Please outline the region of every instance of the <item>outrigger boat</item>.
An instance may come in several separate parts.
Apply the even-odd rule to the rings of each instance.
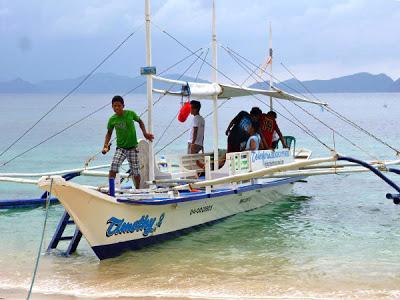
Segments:
[[[126,250],[135,249],[185,233],[204,224],[211,224],[239,213],[259,208],[275,201],[290,193],[294,183],[301,181],[310,176],[345,173],[353,173],[373,171],[400,193],[399,187],[380,172],[383,171],[397,171],[390,166],[399,164],[400,160],[364,162],[339,155],[333,149],[326,158],[311,158],[312,151],[292,145],[289,149],[250,151],[230,153],[218,149],[218,101],[228,99],[258,94],[270,97],[272,106],[272,98],[330,107],[326,103],[282,91],[272,87],[268,90],[245,87],[239,85],[223,84],[218,81],[215,16],[215,9],[213,4],[213,30],[212,39],[213,65],[213,83],[199,83],[168,79],[155,75],[155,70],[152,66],[150,38],[150,2],[146,0],[145,15],[146,31],[147,67],[141,69],[147,80],[148,120],[147,128],[152,132],[153,124],[153,92],[182,97],[189,91],[192,98],[204,100],[209,98],[213,103],[213,152],[188,155],[163,155],[155,158],[153,144],[142,140],[139,145],[142,181],[147,185],[140,189],[124,188],[116,181],[110,180],[109,187],[98,187],[83,185],[69,181],[74,175],[99,176],[107,176],[106,172],[97,171],[96,167],[42,174],[0,174],[0,180],[36,184],[41,188],[56,196],[88,242],[99,259],[105,259],[118,256]],[[153,89],[153,80],[171,84],[181,88],[176,91]],[[400,198],[398,194],[390,194],[386,195],[398,204]],[[43,177],[37,180],[22,178],[35,175]],[[204,166],[204,170],[198,167],[199,160]],[[68,173],[70,178],[61,177]],[[126,173],[120,177],[129,177]],[[205,176],[198,176],[203,171]],[[219,167],[224,159],[224,165]]]

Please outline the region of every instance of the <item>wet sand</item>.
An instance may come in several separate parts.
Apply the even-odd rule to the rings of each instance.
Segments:
[[[2,289],[4,290],[0,290],[0,300],[17,300],[26,299],[28,292],[27,290],[17,289]],[[62,295],[54,294],[49,294],[33,293],[30,299],[40,299],[47,300],[51,299],[60,300],[66,300],[79,299],[79,298],[71,296]],[[90,300],[95,298],[85,298],[89,300]]]
[[[157,297],[149,296],[127,297],[123,296],[119,297],[95,297],[97,296],[89,297],[83,296],[81,297],[68,295],[58,294],[50,294],[36,293],[32,293],[30,299],[35,300],[75,300],[79,299],[92,300],[110,300],[114,299],[123,300],[135,299],[156,300],[163,299],[174,300],[193,299],[193,297],[167,297],[163,296]],[[19,300],[26,299],[28,292],[27,290],[17,289],[0,289],[0,300]],[[196,298],[194,299],[203,300],[210,298]]]

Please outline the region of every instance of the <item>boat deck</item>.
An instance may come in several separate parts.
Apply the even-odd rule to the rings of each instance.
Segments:
[[[219,189],[213,189],[211,193],[206,193],[204,189],[197,191],[180,191],[178,197],[172,197],[164,193],[160,193],[160,195],[155,195],[151,198],[147,193],[147,198],[141,197],[143,195],[136,193],[126,193],[117,195],[117,202],[133,205],[165,205],[205,199],[219,197],[227,195],[236,194],[252,190],[268,188],[269,187],[278,186],[283,184],[292,183],[303,179],[307,176],[297,176],[288,178],[274,180],[266,183],[251,184],[243,186],[238,185],[236,189],[223,188]],[[3,209],[32,208],[45,205],[46,201],[46,198],[35,198],[33,199],[14,199],[0,200],[0,210]],[[57,198],[52,197],[50,201],[52,205],[60,203]],[[129,187],[124,187],[124,189],[129,189]]]
[[[165,205],[205,199],[219,197],[227,195],[236,194],[253,190],[259,190],[272,187],[295,182],[301,180],[305,178],[303,175],[295,177],[280,179],[265,183],[259,184],[252,184],[244,186],[240,186],[236,189],[215,189],[210,193],[206,193],[204,190],[195,192],[187,191],[180,192],[180,196],[175,198],[165,197],[157,197],[145,199],[133,199],[128,196],[125,198],[118,198],[117,201],[121,203],[137,205]]]

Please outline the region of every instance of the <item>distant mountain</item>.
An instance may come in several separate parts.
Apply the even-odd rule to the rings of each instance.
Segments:
[[[132,88],[138,80],[133,79],[127,76],[121,76],[110,73],[98,73],[90,77],[78,90],[81,93],[121,93],[126,91]],[[85,76],[75,78],[62,80],[50,80],[42,81],[36,84],[39,91],[49,93],[65,93],[69,91],[76,86],[83,80]],[[143,80],[142,77],[138,79]]]
[[[144,93],[146,90],[146,77],[141,77],[133,78],[126,76],[117,75],[110,73],[98,73],[90,77],[77,91],[79,93],[118,93],[122,94],[132,90],[136,93]],[[5,82],[0,82],[0,93],[67,93],[79,84],[83,80],[85,76],[61,80],[47,80],[39,82],[35,84],[30,83],[21,79],[17,79]],[[180,78],[180,74],[168,74],[163,76],[172,79],[178,79],[184,81],[195,81],[195,78],[188,76],[184,76]],[[175,90],[179,87],[171,87],[171,84],[165,83],[154,82],[154,87],[161,89],[170,89]],[[198,79],[197,82],[207,82],[201,79]]]
[[[394,82],[391,78],[384,74],[374,75],[366,72],[325,80],[311,80],[302,82],[308,90],[314,93],[332,93],[345,92],[349,93],[356,92],[400,92],[400,78]],[[126,76],[117,75],[110,73],[98,73],[90,77],[77,91],[79,93],[107,93],[122,94],[132,90],[136,93],[144,93],[146,90],[145,77],[139,77],[133,78]],[[0,82],[0,93],[65,93],[71,90],[81,82],[84,76],[61,80],[46,80],[33,84],[18,78],[14,80],[4,82]],[[294,92],[307,93],[306,89],[293,78],[275,85],[275,86],[289,92]],[[195,81],[194,77],[186,76],[179,78],[180,74],[169,74],[163,76],[172,79],[179,79],[183,81]],[[171,87],[171,84],[165,83],[155,82],[154,87],[160,89],[168,89],[177,90],[178,87]],[[255,88],[267,88],[269,84],[265,83],[257,83],[251,86]],[[198,78],[197,82],[208,82]]]
[[[394,92],[400,92],[400,78],[393,83],[393,88],[392,88]]]
[[[13,80],[4,82],[0,82],[0,93],[34,93],[38,91],[37,87],[34,85],[30,83],[19,78]]]
[[[353,93],[362,92],[366,93],[371,92],[400,92],[400,79],[395,82],[389,77],[387,75],[383,74],[374,75],[369,73],[364,72],[327,80],[318,80],[302,81],[301,85],[296,79],[292,79],[276,84],[276,87],[290,92],[296,91],[300,93],[307,93],[307,89],[314,93]],[[257,83],[251,86],[257,88],[265,88],[267,83]]]

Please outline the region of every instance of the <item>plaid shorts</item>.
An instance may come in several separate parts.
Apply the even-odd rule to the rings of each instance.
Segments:
[[[125,159],[127,159],[129,163],[130,169],[130,174],[135,176],[140,175],[140,169],[138,157],[138,152],[137,148],[126,149],[120,148],[116,148],[116,151],[113,158],[110,170],[117,173],[119,172],[119,168]]]

